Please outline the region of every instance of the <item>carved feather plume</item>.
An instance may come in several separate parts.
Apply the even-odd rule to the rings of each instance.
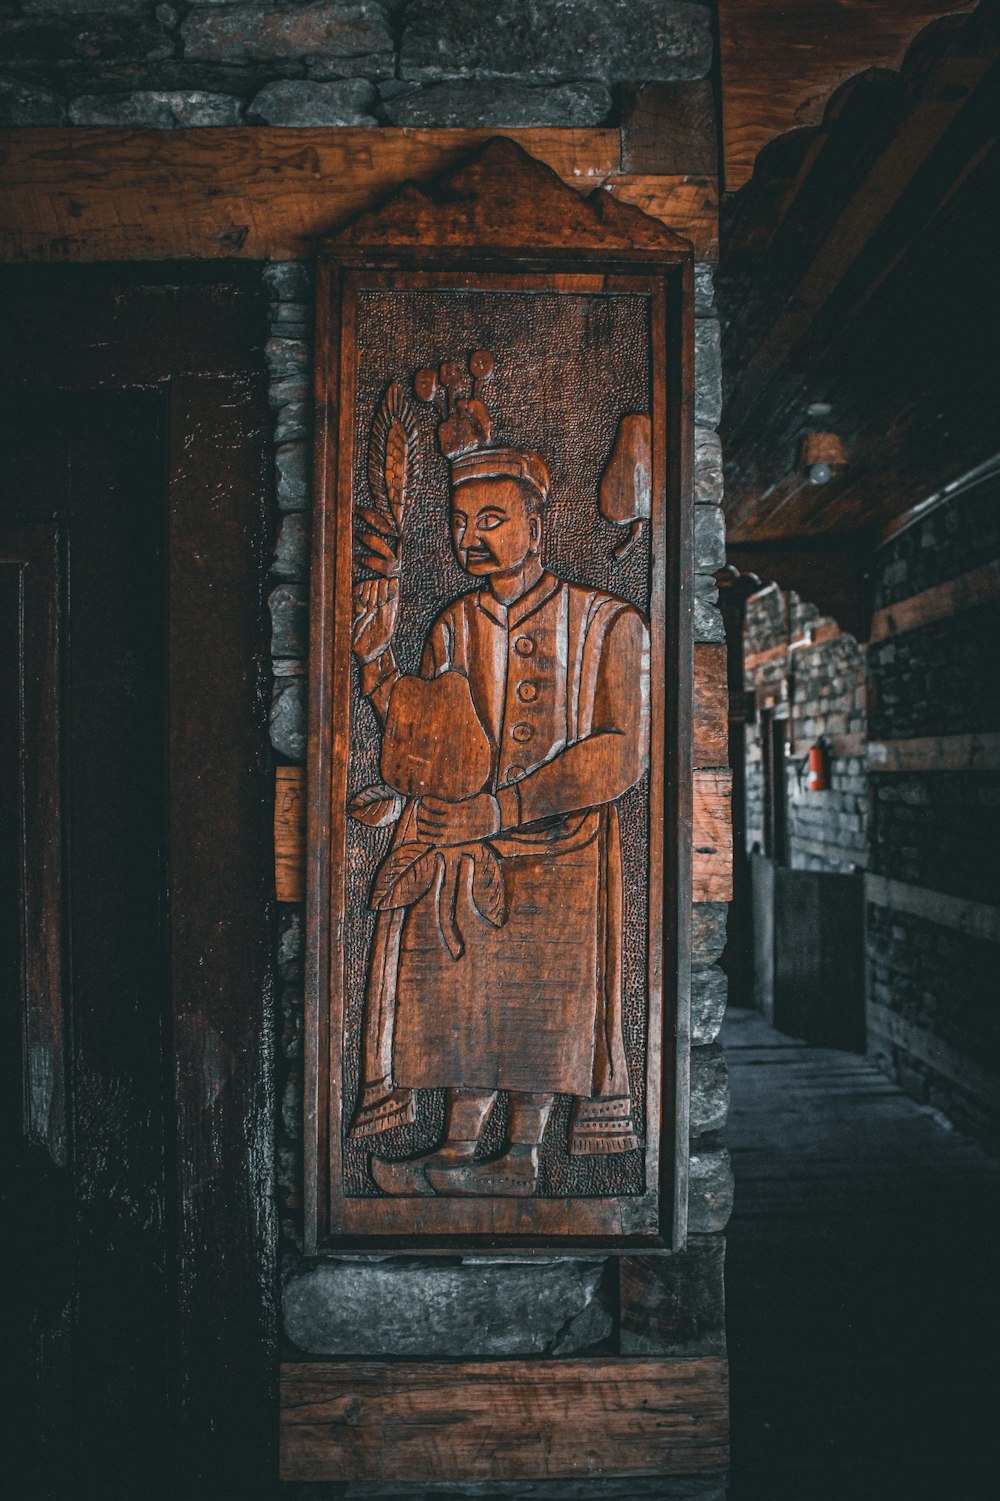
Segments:
[[[393,382],[389,387],[373,421],[369,446],[369,480],[376,508],[397,535],[401,534],[405,512],[420,478],[420,454],[417,425],[410,402],[397,382]]]

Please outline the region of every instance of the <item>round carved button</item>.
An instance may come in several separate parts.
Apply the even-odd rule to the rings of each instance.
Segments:
[[[534,731],[531,725],[523,723],[518,723],[512,726],[511,732],[512,738],[519,743],[524,743],[528,741],[533,737]]]
[[[525,774],[525,768],[519,765],[513,765],[507,768],[505,780],[508,782],[514,782],[520,780]]]
[[[535,651],[535,640],[529,636],[523,635],[515,639],[514,644],[514,648],[517,653],[522,656],[530,656]]]
[[[517,695],[520,700],[524,702],[534,702],[538,697],[538,687],[535,682],[525,681],[518,685],[517,691]]]

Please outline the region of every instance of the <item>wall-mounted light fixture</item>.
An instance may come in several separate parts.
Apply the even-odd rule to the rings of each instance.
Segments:
[[[814,432],[806,435],[803,440],[800,458],[800,467],[811,484],[821,485],[829,482],[838,471],[846,467],[847,455],[842,439],[836,433]]]

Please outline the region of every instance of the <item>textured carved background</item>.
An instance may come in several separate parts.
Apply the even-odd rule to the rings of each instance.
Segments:
[[[623,539],[621,529],[603,520],[598,511],[598,487],[622,414],[650,411],[649,303],[643,295],[419,290],[364,291],[358,296],[354,480],[355,504],[370,504],[366,472],[368,436],[373,415],[387,385],[397,379],[411,395],[413,372],[451,357],[462,360],[474,349],[489,349],[497,364],[484,396],[494,422],[493,439],[537,450],[549,464],[553,486],[545,520],[544,562],[555,574],[623,596],[648,615],[650,566],[649,531],[623,562],[612,560],[612,549]],[[423,478],[403,542],[400,618],[394,644],[402,671],[417,672],[427,630],[445,604],[475,585],[454,560],[448,529],[448,467],[436,444],[437,411],[414,400],[421,431]],[[647,782],[645,778],[620,802],[625,883],[625,1035],[637,1120],[645,1118],[646,895],[649,855]],[[359,1041],[367,956],[375,921],[367,902],[373,875],[388,847],[391,830],[372,830],[349,819],[346,872],[344,1098],[348,1117],[357,1098]],[[644,1191],[641,1150],[615,1157],[570,1159],[565,1142],[570,1100],[560,1098],[545,1136],[539,1188],[543,1195],[617,1195]],[[374,711],[360,695],[355,668],[352,689],[349,794],[378,779],[380,736]],[[383,1135],[382,1142],[400,1155],[433,1146],[443,1122],[443,1093],[422,1090],[416,1126]],[[376,1194],[365,1169],[370,1146],[343,1139],[345,1190],[351,1196]],[[485,1144],[500,1146],[505,1102],[501,1095]]]

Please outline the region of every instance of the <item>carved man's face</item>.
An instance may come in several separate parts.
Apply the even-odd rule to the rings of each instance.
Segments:
[[[529,557],[538,553],[541,541],[541,519],[527,501],[519,485],[510,478],[477,478],[458,485],[452,492],[451,521],[452,540],[456,555],[462,567],[474,576],[484,577],[518,571]]]

